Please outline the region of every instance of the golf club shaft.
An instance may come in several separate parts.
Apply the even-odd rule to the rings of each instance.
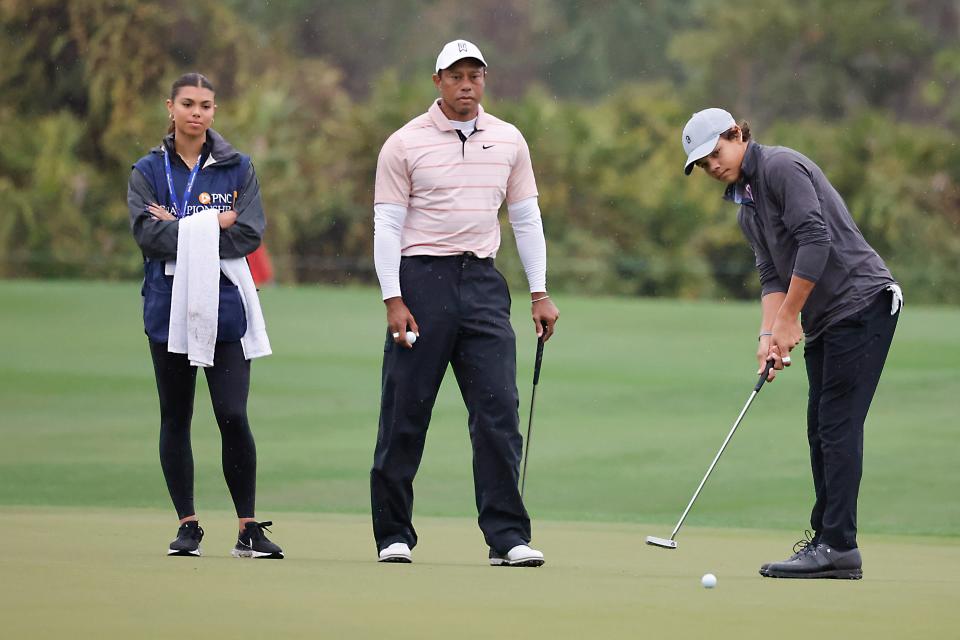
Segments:
[[[736,420],[718,452],[713,460],[679,520],[669,539],[673,541],[706,482],[733,436],[754,399],[761,389],[774,363],[772,360],[768,361],[754,389]]]
[[[532,430],[532,425],[537,385],[539,381],[541,367],[543,354],[544,342],[543,337],[539,336],[537,344],[534,372],[527,432],[525,443],[521,479],[520,495],[522,500],[524,495],[526,470],[530,447]]]
[[[671,535],[670,539],[673,540],[677,534],[694,503],[698,497],[702,489],[739,425],[742,419],[757,393],[754,390],[723,443],[717,454],[713,460],[679,520]]]
[[[525,480],[530,443],[530,439],[532,431],[533,405],[534,405],[536,394],[536,385],[534,385],[531,396],[531,408],[528,423],[526,443],[524,454],[523,465],[521,480],[521,487],[520,494],[522,499],[524,495],[525,485]]]

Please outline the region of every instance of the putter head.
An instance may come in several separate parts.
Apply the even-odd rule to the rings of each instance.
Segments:
[[[646,536],[646,544],[650,545],[668,549],[676,549],[678,545],[676,541],[669,539],[660,538],[652,536]]]

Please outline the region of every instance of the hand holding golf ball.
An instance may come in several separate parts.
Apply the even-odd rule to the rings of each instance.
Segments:
[[[711,573],[705,573],[701,579],[701,583],[704,588],[711,589],[715,587],[717,583],[717,579],[715,575]]]
[[[404,339],[408,347],[412,347],[418,338],[417,334],[412,331],[406,331],[404,334]],[[401,335],[400,332],[395,332],[391,335],[395,341],[398,341]],[[402,342],[398,342],[398,344],[402,344]]]

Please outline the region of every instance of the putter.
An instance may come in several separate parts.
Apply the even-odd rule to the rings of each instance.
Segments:
[[[524,495],[527,464],[531,441],[532,424],[537,386],[539,380],[543,354],[544,344],[543,334],[538,339],[537,343],[531,400],[523,461],[520,492],[522,501]],[[544,325],[544,334],[546,329]]]
[[[678,545],[675,539],[684,521],[706,482],[757,394],[761,389],[771,369],[774,365],[774,361],[769,359],[754,389],[708,469],[680,518],[669,539],[652,536],[646,536],[646,544],[668,549],[676,549]]]

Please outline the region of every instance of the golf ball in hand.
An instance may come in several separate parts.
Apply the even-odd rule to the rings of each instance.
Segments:
[[[710,589],[715,587],[717,583],[717,579],[715,575],[711,573],[705,573],[701,579],[701,582],[704,588]]]
[[[417,335],[412,331],[407,331],[406,334],[406,340],[408,344],[412,345],[416,342],[417,338]]]

